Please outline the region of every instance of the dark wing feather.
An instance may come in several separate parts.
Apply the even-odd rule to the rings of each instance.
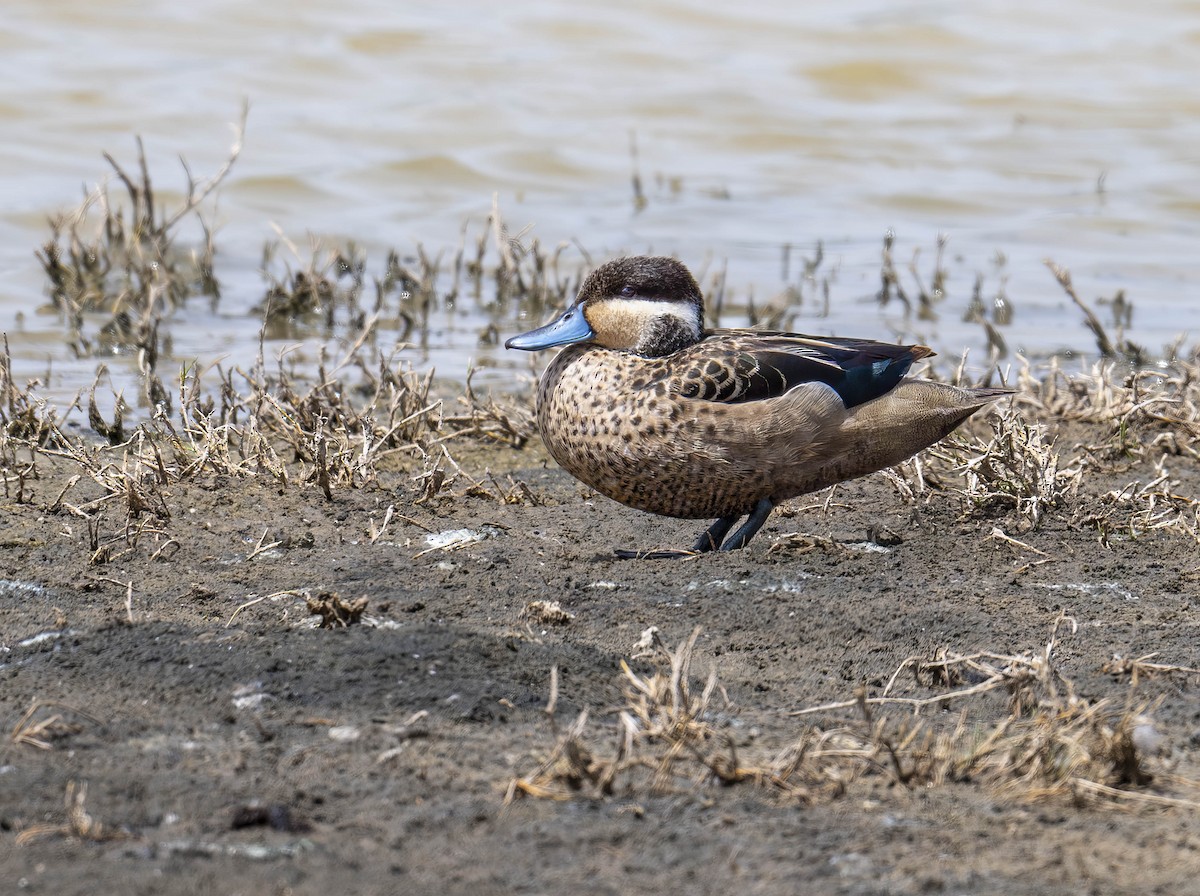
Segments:
[[[894,388],[915,361],[933,353],[921,345],[904,346],[858,339],[809,337],[795,334],[769,332],[715,331],[710,337],[682,353],[684,364],[672,363],[673,375],[680,396],[702,400],[731,403],[763,400],[780,396],[803,383],[822,382],[834,389],[849,408],[881,396]]]

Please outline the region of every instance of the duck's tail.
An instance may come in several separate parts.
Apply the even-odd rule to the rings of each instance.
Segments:
[[[882,399],[860,407],[853,424],[863,432],[873,433],[877,440],[889,447],[882,452],[896,457],[879,466],[889,466],[912,455],[945,437],[973,414],[990,404],[1011,394],[1014,390],[989,388],[964,388],[918,379],[906,379]]]

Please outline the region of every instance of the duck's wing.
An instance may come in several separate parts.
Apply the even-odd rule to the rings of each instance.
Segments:
[[[823,338],[784,333],[719,330],[672,359],[670,379],[676,393],[686,398],[728,403],[752,402],[778,397],[805,383],[823,383],[834,389],[848,409],[885,394],[897,385],[914,362],[934,353],[923,345],[897,345],[867,340],[835,337]]]

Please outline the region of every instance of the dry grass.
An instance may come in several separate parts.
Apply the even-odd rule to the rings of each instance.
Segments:
[[[99,720],[83,710],[55,701],[35,700],[19,718],[10,735],[11,742],[47,751],[52,749],[54,741],[66,738],[83,731],[85,726],[79,719],[95,725],[100,724]]]
[[[1100,533],[1102,543],[1107,544],[1117,535],[1138,538],[1153,534],[1170,534],[1182,537],[1200,546],[1200,498],[1178,492],[1166,468],[1167,455],[1162,455],[1154,465],[1154,474],[1148,483],[1132,482],[1120,489],[1109,491],[1102,496],[1102,510],[1085,520]]]
[[[969,427],[898,466],[881,472],[904,502],[915,504],[945,494],[957,499],[965,516],[1008,516],[1017,532],[1036,528],[1047,511],[1068,505],[1080,489],[1084,472],[1076,457],[1064,462],[1045,423],[1032,422],[1012,407],[990,413],[991,438],[975,435]]]
[[[1108,332],[1092,309],[1081,299],[1074,287],[1069,271],[1047,259],[1046,264],[1058,283],[1072,301],[1083,313],[1085,324],[1095,337],[1097,348],[1101,356],[1107,359],[1123,358],[1138,366],[1144,366],[1151,360],[1145,349],[1124,337],[1123,331],[1125,324],[1132,316],[1132,307],[1127,304],[1123,292],[1119,291],[1112,301],[1113,306],[1127,309],[1125,314],[1117,313],[1119,330],[1117,339],[1110,338]]]
[[[558,601],[540,600],[535,600],[526,604],[519,616],[537,623],[559,625],[568,623],[575,618],[574,614],[564,609]]]
[[[319,616],[319,628],[343,628],[360,623],[369,603],[368,598],[344,599],[336,592],[322,591],[315,595],[306,595],[306,604],[309,614]]]
[[[1186,358],[1175,357],[1163,366],[1124,371],[1113,362],[1099,362],[1070,375],[1054,359],[1041,369],[1025,363],[1019,372],[1019,405],[1041,419],[1106,424],[1113,435],[1109,443],[1089,447],[1096,463],[1135,459],[1157,451],[1200,459],[1200,355]]]
[[[57,824],[38,824],[27,827],[16,835],[15,841],[17,845],[27,845],[36,840],[48,837],[65,837],[87,842],[101,842],[126,839],[130,836],[129,832],[103,824],[87,811],[86,805],[88,786],[86,782],[68,781],[64,801],[65,821]]]
[[[168,560],[173,538],[168,496],[181,484],[224,476],[260,479],[280,489],[315,488],[332,501],[339,491],[407,480],[400,499],[429,506],[470,497],[506,504],[541,505],[542,498],[513,476],[468,473],[456,457],[462,450],[519,449],[534,441],[535,427],[529,398],[503,399],[478,394],[469,379],[453,400],[435,394],[432,375],[413,370],[395,353],[378,353],[374,318],[335,354],[317,356],[314,379],[306,380],[281,357],[269,368],[262,357],[250,370],[188,367],[149,419],[133,424],[115,417],[92,425],[107,436],[100,441],[72,430],[63,415],[11,380],[8,351],[0,355],[0,468],[7,497],[21,504],[33,499],[49,513],[71,517],[88,529],[92,564],[103,566],[142,548]],[[1005,537],[1031,531],[1050,514],[1096,529],[1102,539],[1164,535],[1200,540],[1200,501],[1177,488],[1170,475],[1173,464],[1193,462],[1198,453],[1200,365],[1180,360],[1173,368],[1128,375],[1116,382],[1107,366],[1069,376],[1053,363],[1042,374],[1023,368],[1015,407],[991,416],[991,434],[953,438],[887,475],[906,501],[957,500],[964,515],[995,520]],[[1119,488],[1093,488],[1084,502],[1091,473],[1109,474],[1148,464],[1151,471]],[[1110,436],[1064,450],[1052,431],[1079,422]],[[69,472],[49,490],[40,485],[47,459]]]
[[[465,475],[450,451],[465,443],[523,446],[533,436],[533,420],[527,406],[478,395],[468,383],[452,414],[445,413],[445,399],[432,394],[432,374],[415,372],[391,356],[367,359],[368,333],[363,332],[334,360],[318,359],[316,383],[302,383],[281,361],[269,375],[262,362],[250,371],[190,368],[181,372],[178,391],[147,420],[132,426],[101,420],[92,399],[92,428],[105,437],[99,441],[71,431],[66,418],[11,381],[8,348],[0,356],[0,468],[8,498],[24,504],[49,461],[72,472],[43,503],[49,513],[74,517],[88,528],[92,564],[108,564],[144,544],[160,551],[170,539],[171,514],[165,497],[178,485],[225,476],[262,479],[282,488],[316,487],[331,501],[339,490],[374,486],[382,475],[404,475],[415,467],[426,466],[426,476],[415,501],[470,495],[504,504],[541,502],[526,484],[515,479]],[[450,487],[466,480],[460,492]]]
[[[135,352],[142,377],[143,399],[152,407],[165,400],[165,391],[156,370],[168,336],[164,321],[193,295],[206,295],[214,304],[220,300],[220,288],[215,276],[213,229],[200,210],[229,173],[241,152],[246,116],[244,109],[228,159],[210,178],[198,180],[183,161],[186,182],[185,195],[177,207],[169,209],[159,204],[141,139],[137,139],[137,170],[132,174],[107,152],[104,156],[126,194],[127,208],[111,195],[108,182],[94,187],[75,211],[51,218],[51,236],[37,254],[46,276],[51,304],[67,324],[69,348],[78,356],[89,357],[115,352]],[[180,224],[193,217],[204,235],[200,248],[183,246],[178,238]],[[123,441],[119,426],[115,432],[96,429],[112,441]],[[94,332],[87,325],[98,313],[103,321]],[[92,408],[91,420],[100,420]]]
[[[1026,530],[1037,526],[1045,512],[1070,500],[1078,492],[1083,470],[1076,464],[1063,465],[1044,424],[1030,423],[1015,411],[1009,409],[991,415],[992,438],[986,442],[979,439],[967,442],[955,438],[929,450],[928,456],[940,460],[961,477],[962,485],[952,490],[959,496],[967,513],[1010,511],[1019,529]]]
[[[555,744],[532,771],[509,782],[507,801],[522,795],[552,799],[621,797],[696,791],[712,785],[748,784],[784,799],[814,804],[842,796],[861,780],[876,779],[911,788],[971,781],[988,785],[998,796],[1021,801],[1059,800],[1200,808],[1200,782],[1175,776],[1154,749],[1163,740],[1154,727],[1151,707],[1137,702],[1133,693],[1123,706],[1083,700],[1052,659],[1062,631],[1075,633],[1074,621],[1060,616],[1044,649],[1033,655],[940,652],[933,659],[909,658],[897,668],[880,696],[861,691],[852,698],[797,711],[796,717],[852,711],[855,717],[828,728],[815,725],[747,742],[730,721],[736,711],[711,670],[700,691],[693,690],[691,672],[699,630],[672,650],[666,650],[653,629],[648,634],[650,672],[638,673],[622,662],[621,701],[605,714],[616,721],[594,724],[585,709],[564,729],[557,722],[557,674],[553,672],[547,713]],[[923,712],[960,707],[952,725]],[[904,672],[912,673],[914,696],[898,693]],[[1005,710],[993,711],[995,695],[1004,696]],[[783,750],[769,750],[766,741],[784,740]],[[888,709],[903,709],[901,716],[881,714]],[[1170,666],[1176,674],[1195,671]]]
[[[1021,372],[1018,400],[1025,412],[1046,420],[1089,424],[1109,436],[1099,441],[1076,446],[1070,465],[1079,469],[1084,482],[1090,473],[1120,475],[1136,467],[1149,470],[1148,480],[1133,479],[1122,487],[1101,492],[1099,510],[1090,509],[1081,521],[1097,530],[1106,545],[1115,536],[1138,538],[1153,534],[1169,534],[1194,543],[1200,542],[1200,500],[1179,491],[1170,469],[1200,460],[1200,357],[1192,356],[1150,369],[1132,370],[1118,376],[1115,364],[1101,362],[1070,376],[1054,362],[1038,372],[1026,365]]]
[[[990,438],[980,434],[975,420],[953,436],[902,465],[882,472],[904,502],[915,504],[948,497],[958,500],[965,516],[1006,517],[1005,527],[1020,534],[1037,528],[1048,513],[1058,512],[1068,524],[1095,527],[1106,545],[1113,536],[1137,538],[1153,534],[1175,535],[1193,543],[1200,537],[1200,502],[1180,489],[1170,470],[1200,458],[1200,354],[1147,369],[1130,370],[1113,362],[1099,361],[1073,374],[1064,370],[1056,359],[1038,368],[1026,362],[1019,368],[1017,389],[1010,407],[989,414]],[[1119,488],[1089,486],[1096,479],[1123,475],[1136,468],[1150,473]],[[1085,427],[1089,442],[1070,444],[1062,433],[1076,432]]]
[[[1153,662],[1150,662],[1158,653],[1151,653],[1132,659],[1116,656],[1102,667],[1103,672],[1116,677],[1128,676],[1135,687],[1143,679],[1152,679],[1164,676],[1179,676],[1200,675],[1200,668]]]
[[[559,731],[556,718],[557,692],[557,670],[552,670],[551,693],[546,712],[557,739],[554,748],[533,773],[511,781],[507,794],[510,801],[517,793],[565,800],[577,792],[599,797],[613,795],[619,788],[643,786],[656,793],[674,789],[681,780],[697,784],[712,777],[727,783],[736,783],[754,771],[740,768],[734,739],[705,720],[716,689],[716,673],[710,675],[707,684],[698,695],[691,690],[690,667],[699,628],[674,651],[667,651],[654,635],[653,655],[660,661],[654,674],[640,675],[622,660],[624,702],[613,711],[618,721],[615,747],[603,756],[584,740],[590,714],[585,709],[565,731]]]
[[[215,249],[203,206],[239,158],[245,116],[227,160],[213,176],[201,182],[186,167],[187,189],[178,209],[161,205],[140,139],[135,174],[105,155],[125,193],[123,205],[104,183],[91,191],[77,210],[53,219],[50,238],[40,253],[53,306],[63,318],[74,353],[91,356],[101,350],[137,351],[141,387],[135,403],[116,390],[109,400],[96,394],[107,373],[100,363],[94,383],[61,412],[36,398],[37,383],[15,384],[7,348],[0,369],[0,418],[5,438],[69,451],[64,428],[73,414],[85,410],[90,429],[113,447],[127,448],[136,429],[156,447],[161,476],[187,478],[200,474],[269,476],[286,485],[296,480],[315,483],[329,496],[335,488],[365,485],[396,454],[423,458],[436,442],[467,438],[523,446],[534,432],[526,402],[503,402],[476,394],[469,381],[450,414],[442,413],[445,396],[431,395],[432,373],[417,374],[398,356],[411,336],[419,345],[428,342],[430,310],[450,308],[465,293],[497,313],[538,317],[565,302],[579,284],[580,272],[559,270],[563,246],[548,254],[509,235],[496,207],[470,252],[465,227],[462,245],[448,267],[418,247],[415,259],[389,253],[383,274],[371,279],[365,254],[353,245],[332,248],[315,242],[307,256],[283,236],[264,250],[266,289],[260,305],[260,346],[269,337],[345,334],[339,356],[329,358],[323,345],[315,361],[294,362],[286,351],[270,365],[261,352],[251,370],[191,367],[180,370],[174,388],[159,375],[159,360],[170,337],[172,312],[197,293],[220,299],[212,264]],[[138,488],[90,460],[87,474],[110,495],[128,493],[138,514]],[[179,225],[194,219],[206,239],[200,251],[183,248]],[[97,312],[108,316],[95,336],[85,330]],[[24,467],[13,463],[18,498],[23,497]],[[276,271],[281,246],[292,260]]]

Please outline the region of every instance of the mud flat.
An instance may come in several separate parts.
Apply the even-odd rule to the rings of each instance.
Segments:
[[[546,460],[521,408],[465,395],[395,429],[432,400],[415,375],[382,381],[357,419],[332,391],[257,383],[212,404],[178,395],[178,411],[102,437],[45,417],[7,381],[0,546],[0,878],[9,892],[283,893],[340,892],[1195,893],[1200,856],[1200,745],[1196,365],[1182,362],[1168,370],[1122,377],[1026,373],[1014,404],[909,465],[790,503],[745,551],[674,561],[619,562],[612,549],[690,544],[697,525],[640,515],[587,492]]]

